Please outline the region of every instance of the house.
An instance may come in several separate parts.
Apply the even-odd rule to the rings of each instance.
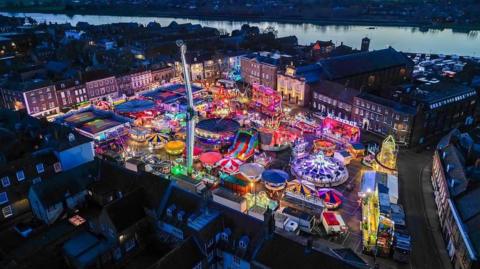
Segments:
[[[145,198],[143,188],[139,187],[120,198],[104,206],[97,218],[89,220],[89,225],[94,233],[103,235],[109,242],[113,242],[115,246],[113,253],[113,258],[117,261],[139,249],[141,249],[144,245],[145,234],[149,226],[144,208]]]
[[[48,225],[52,224],[65,213],[75,210],[85,202],[87,193],[87,188],[94,180],[95,163],[88,163],[57,175],[48,181],[43,181],[37,184],[32,185],[28,193],[28,199],[29,199],[32,211],[36,218],[41,220]]]
[[[317,60],[328,57],[333,50],[335,49],[335,44],[330,40],[328,41],[317,41],[312,45],[311,52],[311,57],[316,60]]]
[[[7,110],[0,110],[0,141],[9,141],[9,143],[0,143],[0,166],[1,194],[6,198],[1,204],[2,214],[0,214],[0,222],[7,221],[28,212],[30,208],[28,197],[30,186],[48,180],[62,172],[92,161],[94,157],[93,142],[87,138],[64,126],[51,123],[44,122],[20,112],[15,112]]]
[[[480,193],[479,181],[480,170],[478,166],[479,152],[478,128],[464,134],[455,128],[439,140],[433,156],[431,181],[433,187],[437,213],[439,218],[442,234],[446,244],[446,249],[453,267],[463,269],[480,267],[480,250],[480,201],[479,197]]]
[[[275,232],[270,239],[264,241],[256,254],[252,263],[253,267],[265,269],[270,268],[297,268],[299,269],[318,268],[320,264],[325,268],[348,269],[366,269],[371,267],[350,249],[332,249],[321,245],[322,249],[315,248],[310,240],[306,243],[293,241]]]

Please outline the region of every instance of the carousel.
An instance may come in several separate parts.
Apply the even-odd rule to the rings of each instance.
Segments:
[[[341,185],[348,179],[348,171],[344,164],[331,157],[327,157],[321,152],[315,155],[310,155],[304,158],[294,160],[291,165],[292,174],[300,179],[309,181],[319,187],[329,187]]]
[[[166,138],[160,134],[156,133],[149,135],[146,140],[150,148],[156,149],[160,149],[164,147],[167,142]]]
[[[285,189],[287,182],[290,178],[288,174],[284,171],[276,169],[270,169],[264,171],[261,176],[261,180],[265,183],[265,188],[273,192],[277,192],[282,190]]]

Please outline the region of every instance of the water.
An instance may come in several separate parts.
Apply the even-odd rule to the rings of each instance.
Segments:
[[[480,31],[458,32],[448,29],[431,29],[422,32],[418,27],[408,27],[386,26],[372,28],[365,26],[341,25],[317,25],[309,23],[296,24],[292,23],[262,22],[249,22],[249,24],[264,29],[269,26],[273,26],[278,32],[279,37],[291,35],[297,36],[299,43],[303,45],[309,44],[317,40],[333,40],[337,45],[341,42],[354,48],[359,48],[363,37],[368,36],[371,40],[371,49],[380,49],[391,46],[400,51],[445,54],[454,54],[468,56],[480,57]],[[74,25],[78,22],[85,22],[94,25],[124,22],[134,22],[146,25],[150,22],[155,21],[166,27],[173,19],[178,23],[193,23],[225,30],[229,32],[235,29],[239,29],[241,25],[248,22],[234,21],[186,19],[176,18],[148,17],[91,15],[79,15],[69,16],[61,14],[19,13],[12,13],[0,12],[1,15],[5,15],[22,17],[29,16],[39,22],[64,23],[70,23]]]

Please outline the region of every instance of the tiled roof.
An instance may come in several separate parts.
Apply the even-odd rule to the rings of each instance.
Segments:
[[[119,234],[139,221],[146,217],[144,206],[144,192],[142,188],[137,188],[137,189],[128,194],[122,198],[115,201],[107,205],[105,209],[108,215],[116,229]]]
[[[308,252],[305,251],[306,247],[296,242],[290,240],[278,234],[274,234],[272,238],[265,241],[255,257],[255,261],[269,268],[294,268],[298,269],[331,268],[340,269],[361,268],[365,268],[365,266],[356,266],[347,262],[340,257],[336,257],[313,249]]]
[[[402,113],[415,115],[416,114],[416,110],[414,107],[402,104],[393,100],[388,99],[371,94],[364,92],[363,92],[358,95],[358,99],[359,98],[379,104],[393,109],[397,112]]]
[[[401,53],[391,48],[374,51],[357,53],[320,60],[319,63],[323,69],[325,78],[331,80],[340,79],[353,76],[384,69],[397,66],[413,65],[410,59]]]

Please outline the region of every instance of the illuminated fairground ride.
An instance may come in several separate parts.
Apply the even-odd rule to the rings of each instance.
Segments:
[[[240,125],[237,121],[231,119],[214,118],[210,119],[206,119],[199,121],[195,130],[195,134],[198,142],[199,142],[206,146],[210,146],[217,149],[220,147],[232,144]]]
[[[345,145],[354,143],[358,143],[360,140],[360,130],[354,122],[353,122],[330,116],[327,116],[323,121],[321,131],[322,129],[322,136],[327,139]]]
[[[394,137],[390,135],[385,138],[382,144],[381,150],[375,156],[375,160],[372,164],[373,169],[383,172],[388,173],[396,173],[397,165],[397,157],[398,149],[396,145]]]
[[[275,128],[269,128],[267,127],[259,128],[260,142],[260,148],[265,151],[280,151],[285,149],[291,146],[296,139],[301,135],[298,131],[292,128],[281,126]]]
[[[282,98],[280,93],[276,91],[271,88],[255,83],[254,83],[252,87],[252,97],[250,103],[250,107],[268,116],[273,117],[280,115],[282,112]]]
[[[309,181],[320,187],[331,187],[340,185],[347,181],[348,177],[348,171],[344,164],[331,157],[327,157],[321,152],[314,155],[310,155],[304,158],[293,160],[291,166],[291,173],[300,179]]]
[[[316,152],[322,152],[327,156],[332,156],[336,147],[335,143],[334,143],[330,141],[321,139],[316,139],[313,144],[315,153]]]

